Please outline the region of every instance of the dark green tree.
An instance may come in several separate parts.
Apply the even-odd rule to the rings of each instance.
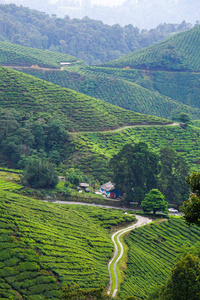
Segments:
[[[183,201],[187,200],[189,192],[188,186],[186,184],[185,180],[188,175],[189,168],[186,162],[183,157],[179,155],[175,150],[169,147],[165,147],[160,149],[160,160],[162,167],[161,172],[159,176],[158,187],[160,191],[164,194],[167,202],[172,202],[177,204],[177,208]]]
[[[65,129],[63,124],[58,120],[51,120],[47,125],[46,129],[47,133],[46,142],[46,150],[49,151],[55,150],[60,151],[60,150],[69,139],[69,137],[68,133]]]
[[[190,123],[190,118],[189,114],[182,112],[181,112],[178,117],[178,120],[183,123],[187,125]]]
[[[141,207],[144,212],[149,212],[153,211],[154,216],[156,212],[159,211],[166,213],[168,212],[167,207],[168,209],[168,204],[165,200],[165,196],[157,189],[153,189],[148,193],[146,194],[144,199],[141,204]]]
[[[200,172],[193,172],[191,175],[186,178],[186,181],[187,183],[190,187],[191,193],[188,200],[186,201],[184,201],[183,206],[182,205],[181,210],[183,214],[183,216],[186,222],[190,224],[195,224],[198,226],[200,226]]]
[[[148,145],[145,143],[141,142],[135,145],[127,144],[125,145],[118,154],[114,155],[110,162],[110,166],[113,172],[112,180],[115,184],[121,195],[124,195],[125,201],[129,203],[134,200],[140,203],[144,198],[145,194],[149,192],[153,188],[157,188],[158,163],[159,159],[156,154],[149,150]]]
[[[159,296],[159,300],[200,300],[200,259],[196,256],[188,253],[177,262],[172,269],[170,277],[167,282],[165,286],[162,287]]]
[[[25,169],[24,175],[22,180],[25,185],[28,185],[34,188],[54,188],[58,182],[58,177],[55,172],[53,165],[47,161],[42,161],[40,158],[36,157],[30,157],[28,161],[28,163]]]

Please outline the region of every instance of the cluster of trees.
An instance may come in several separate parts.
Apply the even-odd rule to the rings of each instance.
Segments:
[[[67,156],[69,152],[69,136],[62,123],[58,120],[50,119],[47,123],[43,120],[34,120],[29,116],[22,116],[19,112],[14,109],[4,109],[0,111],[0,159],[2,164],[12,168],[25,169],[24,183],[36,188],[41,187],[54,187],[57,182],[57,177],[54,170],[54,166],[58,166]]]
[[[154,29],[141,31],[132,25],[127,25],[123,27],[117,24],[112,26],[106,25],[100,21],[92,20],[87,17],[80,19],[71,19],[67,16],[64,18],[58,18],[54,15],[50,16],[47,14],[26,8],[21,6],[19,7],[13,4],[5,5],[0,5],[1,18],[0,16],[0,41],[8,41],[13,43],[40,49],[56,51],[72,55],[83,60],[89,64],[98,64],[119,58],[121,56],[163,40],[169,35],[174,32],[178,32],[189,29],[192,25],[185,22],[179,25],[171,24],[163,24]]]
[[[149,149],[147,144],[143,142],[140,142],[134,145],[126,144],[110,161],[110,166],[113,172],[113,176],[112,179],[121,195],[123,195],[126,202],[129,203],[134,201],[140,204],[142,203],[142,208],[146,211],[152,211],[161,210],[166,211],[167,207],[165,201],[176,204],[177,208],[182,202],[188,198],[189,190],[185,182],[185,178],[188,176],[189,168],[183,157],[179,155],[176,151],[169,147],[161,148],[159,154],[157,154]],[[152,207],[152,203],[155,203],[154,199],[158,200],[159,205]],[[164,194],[165,200],[163,197]]]

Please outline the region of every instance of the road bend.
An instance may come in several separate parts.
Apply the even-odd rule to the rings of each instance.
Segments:
[[[115,274],[113,276],[115,280],[115,285],[114,290],[112,294],[112,298],[116,298],[115,297],[118,291],[119,283],[118,277],[117,274],[117,265],[120,260],[122,257],[124,252],[124,248],[123,245],[120,240],[120,236],[127,232],[128,232],[135,229],[136,228],[143,226],[151,222],[152,220],[148,218],[140,216],[137,215],[136,217],[137,221],[138,222],[126,228],[120,230],[114,233],[111,238],[114,244],[114,248],[115,248],[113,257],[110,261],[108,265],[108,267],[110,278],[109,288],[107,294],[109,295],[111,294],[112,284],[113,282],[112,273]],[[117,242],[116,244],[115,239],[116,237]],[[113,265],[112,264],[113,262],[114,261],[115,261]],[[111,269],[114,271],[112,272]],[[112,269],[111,266],[111,264],[112,265]],[[119,248],[118,246],[119,244]]]

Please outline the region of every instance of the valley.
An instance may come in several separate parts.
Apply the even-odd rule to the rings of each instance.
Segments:
[[[0,237],[0,299],[19,300],[69,300],[85,299],[100,300],[107,299],[126,300],[130,299],[141,300],[178,300],[166,294],[166,287],[179,261],[189,255],[199,264],[200,250],[199,246],[200,228],[197,221],[185,222],[185,215],[180,211],[188,199],[197,201],[196,213],[198,217],[200,148],[200,57],[199,48],[200,26],[182,31],[167,37],[164,33],[156,36],[154,41],[142,48],[138,45],[134,52],[120,48],[119,53],[113,53],[109,45],[105,56],[100,47],[94,57],[89,46],[81,53],[77,50],[71,55],[78,40],[83,45],[81,34],[92,24],[101,30],[100,39],[104,26],[88,18],[80,20],[61,19],[21,8],[22,20],[36,20],[32,29],[40,33],[40,42],[38,47],[27,38],[28,28],[22,44],[9,41],[13,33],[11,29],[8,37],[3,29],[0,45]],[[2,15],[10,16],[9,10],[13,10],[12,20],[19,20],[20,10],[15,6],[5,5],[1,7]],[[63,37],[64,25],[71,30],[65,39],[53,46],[53,38]],[[81,24],[85,26],[79,33],[80,37],[71,47],[72,34]],[[42,34],[36,21],[43,18],[44,31],[51,39],[47,48],[47,40]],[[191,285],[196,293],[200,280],[199,272]],[[128,32],[133,32],[133,27],[125,27],[121,32],[125,32],[128,40]],[[110,34],[118,30],[115,26],[107,29]],[[137,34],[137,42],[143,44],[141,38],[143,34]],[[168,208],[180,213],[170,214]],[[122,44],[127,46],[129,41],[124,39]],[[159,28],[169,28],[166,23]],[[98,59],[99,52],[103,60]],[[106,182],[109,187],[104,190]]]

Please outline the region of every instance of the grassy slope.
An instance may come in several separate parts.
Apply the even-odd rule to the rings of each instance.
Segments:
[[[158,152],[160,147],[170,146],[178,152],[182,154],[193,170],[198,170],[200,161],[199,151],[200,143],[200,129],[197,127],[189,127],[186,130],[182,129],[178,126],[152,126],[148,127],[142,127],[128,128],[121,131],[100,133],[88,133],[75,135],[74,139],[76,150],[71,158],[71,163],[74,163],[80,168],[85,172],[88,170],[97,178],[105,182],[107,174],[109,176],[109,171],[108,162],[112,155],[116,153],[127,143],[135,143],[141,141],[147,142],[151,149]],[[79,156],[78,166],[76,160],[76,156]]]
[[[77,61],[78,60],[74,57],[70,55],[44,50],[46,51],[33,48],[17,45],[0,41],[0,64],[6,65],[31,66],[34,64],[36,64],[41,67],[49,67],[56,68],[60,67],[60,62],[68,62],[72,63]]]
[[[100,130],[104,130],[112,128],[116,128],[125,124],[158,123],[167,122],[166,120],[136,113],[114,106],[101,100],[98,100],[70,90],[62,88],[53,84],[43,81],[22,73],[1,67],[0,70],[0,87],[1,91],[0,96],[0,108],[7,108],[11,107],[26,113],[32,113],[35,119],[42,117],[45,118],[53,117],[61,119],[69,131]]]
[[[153,224],[135,230],[125,239],[129,247],[129,254],[128,267],[126,271],[126,277],[121,286],[120,299],[124,299],[129,296],[133,295],[140,298],[145,299],[148,292],[151,292],[154,285],[160,285],[165,283],[170,273],[171,268],[175,262],[177,256],[181,250],[181,246],[187,244],[192,245],[199,241],[200,233],[200,228],[186,225],[181,219],[170,219],[169,222],[164,222],[159,225]]]
[[[200,71],[200,51],[199,46],[200,30],[200,26],[196,26],[190,30],[175,35],[156,45],[145,48],[137,51],[114,61],[108,63],[106,66],[117,67],[121,68],[128,66],[132,68],[147,69],[145,68],[156,70],[185,71]]]
[[[30,299],[48,299],[55,297],[54,299],[60,299],[61,288],[65,283],[75,282],[86,288],[104,286],[108,283],[109,279],[107,267],[108,261],[112,254],[113,246],[109,236],[109,230],[104,228],[109,224],[115,224],[123,222],[127,219],[123,212],[115,210],[110,210],[91,207],[68,205],[58,205],[50,203],[46,203],[36,200],[24,197],[4,191],[0,193],[0,298],[8,299],[10,295],[14,295],[13,299],[25,299],[25,295]]]
[[[125,79],[121,79],[119,73],[119,78],[117,78],[117,74],[110,74],[111,78],[107,77],[105,73],[101,72],[101,68],[83,68],[77,72],[69,71],[58,72],[56,71],[44,71],[29,69],[24,69],[23,71],[34,76],[61,86],[66,87],[96,98],[104,100],[112,104],[117,105],[125,109],[126,109],[144,114],[149,114],[160,117],[169,118],[173,115],[175,111],[184,111],[189,113],[192,119],[196,119],[200,118],[200,109],[195,109],[177,102],[165,96],[153,89],[150,90],[148,86],[143,87],[137,84]]]

